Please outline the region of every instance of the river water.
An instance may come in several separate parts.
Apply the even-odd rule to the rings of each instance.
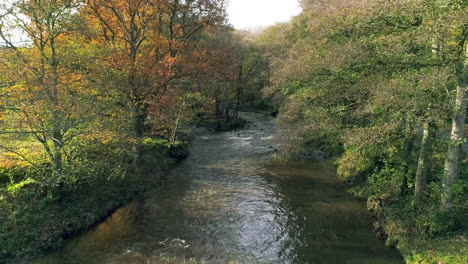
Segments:
[[[348,194],[336,176],[334,167],[324,162],[301,161],[289,162],[276,162],[271,158],[276,148],[274,119],[258,114],[246,114],[246,118],[253,123],[242,131],[221,133],[199,132],[192,144],[190,157],[179,165],[174,171],[169,184],[149,192],[117,211],[103,223],[77,237],[67,240],[62,248],[33,261],[38,264],[124,264],[195,263],[275,263],[346,264],[389,264],[404,263],[396,251],[385,247],[382,241],[377,240],[371,228],[370,217],[362,201],[358,201]]]

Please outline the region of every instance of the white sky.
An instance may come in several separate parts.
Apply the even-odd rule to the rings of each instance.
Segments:
[[[283,22],[288,21],[291,17],[300,13],[301,9],[297,0],[229,0],[228,12],[229,18],[229,22],[237,29],[253,29],[272,25],[278,22]]]

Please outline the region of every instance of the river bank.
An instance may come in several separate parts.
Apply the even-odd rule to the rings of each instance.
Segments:
[[[93,175],[92,181],[78,182],[74,185],[72,190],[61,192],[59,198],[49,200],[38,187],[33,184],[20,187],[10,203],[14,208],[15,215],[9,215],[9,219],[4,219],[0,225],[0,239],[1,243],[0,256],[0,263],[16,263],[25,256],[38,254],[44,251],[60,247],[65,239],[72,237],[88,229],[102,221],[113,213],[118,208],[126,204],[137,195],[151,188],[155,188],[167,181],[167,175],[177,162],[179,158],[173,158],[174,153],[180,155],[187,151],[186,143],[180,143],[174,147],[170,147],[167,141],[148,139],[144,141],[144,161],[140,172],[125,171],[120,175]]]
[[[367,208],[372,215],[373,229],[377,237],[383,241],[387,246],[398,250],[407,264],[463,264],[468,263],[468,216],[465,211],[467,207],[459,206],[461,213],[458,217],[449,221],[441,215],[437,215],[439,204],[433,202],[428,194],[423,203],[416,209],[411,202],[413,194],[409,194],[401,200],[393,196],[379,197],[356,192],[356,185],[345,180],[347,191],[363,201],[367,201]],[[331,154],[335,150],[328,150],[326,144],[317,144],[297,156],[302,158],[325,161],[336,163],[341,155]],[[462,174],[457,192],[458,195],[463,192],[463,181],[467,181],[466,162],[461,167]],[[427,228],[423,231],[414,224],[420,212],[432,212],[416,223]],[[431,229],[447,229],[447,223],[452,230],[443,235],[435,232],[431,233]],[[463,148],[465,157],[468,144],[464,143]],[[458,203],[463,205],[463,201],[460,196]],[[395,178],[402,177],[398,175],[389,175]]]
[[[463,264],[468,263],[468,230],[467,222],[461,219],[458,228],[454,231],[443,236],[439,235],[429,235],[418,232],[412,224],[412,218],[411,209],[403,208],[401,204],[386,205],[384,208],[376,208],[374,203],[370,200],[368,203],[368,209],[373,214],[374,220],[374,229],[380,238],[385,240],[387,246],[398,249],[407,264]]]
[[[354,195],[365,203],[367,198],[367,208],[372,215],[373,229],[376,235],[380,240],[385,241],[386,246],[397,249],[403,257],[406,264],[463,264],[468,263],[468,224],[467,215],[462,215],[460,219],[456,219],[454,226],[455,231],[450,232],[445,235],[423,233],[414,226],[415,215],[417,212],[411,204],[405,203],[405,201],[397,201],[391,197],[384,199],[359,195]],[[306,159],[314,159],[336,163],[336,156],[330,155],[329,152],[325,151],[326,147],[317,147],[300,156]],[[440,228],[444,228],[446,219],[428,218],[423,220],[427,226],[438,220]],[[437,208],[438,204],[434,204],[429,201],[422,209],[437,212]],[[345,183],[347,186],[347,191],[353,190],[353,185],[349,183]],[[464,150],[468,148],[467,143],[463,147]]]

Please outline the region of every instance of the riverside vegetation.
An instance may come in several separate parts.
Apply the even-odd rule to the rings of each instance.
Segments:
[[[59,246],[64,237],[94,224],[116,208],[147,188],[164,183],[167,170],[178,160],[187,155],[187,135],[191,126],[201,125],[223,130],[244,125],[239,118],[239,110],[250,108],[279,112],[282,146],[278,158],[318,157],[335,160],[340,175],[352,194],[364,199],[375,218],[374,225],[378,234],[390,246],[399,248],[407,263],[467,263],[468,183],[468,163],[463,147],[466,112],[468,11],[466,0],[301,0],[303,12],[289,22],[275,25],[256,33],[235,30],[226,23],[225,0],[12,0],[0,7],[0,225],[0,261]],[[27,42],[17,43],[18,36],[25,38]]]
[[[225,24],[225,0],[166,1],[162,0],[120,0],[116,1],[94,0],[17,0],[2,2],[0,13],[0,134],[0,262],[58,246],[63,238],[91,226],[137,194],[152,186],[160,185],[164,180],[166,172],[175,161],[187,155],[187,128],[197,123],[212,126],[216,129],[227,129],[243,124],[238,119],[239,108],[245,98],[259,98],[261,83],[260,65],[266,65],[255,48],[244,36]]]
[[[334,158],[340,176],[349,186],[350,192],[367,200],[367,205],[376,218],[375,228],[390,246],[395,246],[401,251],[407,263],[468,263],[467,225],[468,221],[468,168],[466,153],[462,151],[466,115],[468,59],[468,2],[453,0],[403,0],[399,1],[333,0],[302,0],[304,11],[290,22],[267,28],[258,41],[267,48],[272,67],[271,84],[264,92],[276,101],[280,108],[279,118],[284,127],[284,156],[302,156],[320,148],[322,156]]]

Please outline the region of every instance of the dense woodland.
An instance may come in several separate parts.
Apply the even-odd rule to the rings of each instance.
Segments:
[[[367,200],[369,209],[377,216],[376,229],[385,232],[388,244],[398,246],[407,258],[408,263],[463,263],[467,261],[466,244],[468,204],[468,164],[463,151],[468,79],[468,14],[468,1],[446,0],[371,1],[362,0],[346,1],[341,0],[323,1],[303,0],[304,12],[290,22],[269,28],[259,36],[259,43],[267,48],[272,70],[270,86],[264,89],[265,95],[271,97],[280,107],[280,121],[285,129],[284,137],[285,156],[317,156],[317,148],[322,158],[334,158],[338,167],[338,173],[349,186],[352,193]]]
[[[215,130],[229,130],[243,125],[238,112],[253,109],[278,113],[282,147],[278,159],[310,158],[331,160],[337,164],[338,173],[354,195],[367,200],[368,207],[374,216],[376,230],[389,246],[397,246],[410,263],[467,263],[468,169],[466,154],[463,150],[466,113],[468,74],[468,1],[462,0],[301,0],[303,12],[288,23],[281,23],[255,33],[235,30],[226,21],[226,0],[15,0],[0,7],[0,177],[0,260],[33,253],[59,245],[61,236],[85,229],[149,186],[163,184],[165,173],[175,161],[187,155],[187,136],[191,127],[206,126]],[[18,43],[18,35],[28,41]]]

